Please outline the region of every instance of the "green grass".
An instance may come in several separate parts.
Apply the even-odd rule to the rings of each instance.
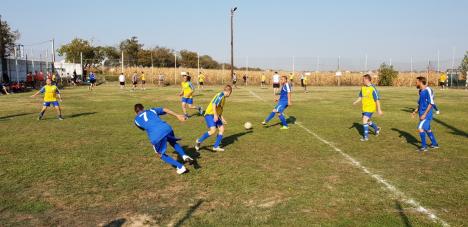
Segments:
[[[46,225],[81,226],[130,223],[203,226],[264,225],[305,226],[315,225],[334,226],[438,226],[414,208],[406,204],[361,170],[353,166],[340,154],[294,123],[287,131],[280,130],[278,125],[264,128],[259,124],[274,106],[271,89],[248,88],[236,89],[227,101],[224,115],[228,122],[223,145],[226,151],[214,153],[207,149],[196,153],[192,142],[206,130],[203,118],[195,116],[182,124],[169,116],[163,118],[172,125],[187,153],[198,157],[199,169],[189,166],[190,172],[179,177],[174,170],[156,157],[144,133],[133,125],[133,104],[141,102],[147,107],[162,106],[181,112],[177,88],[151,88],[145,91],[132,92],[119,90],[116,83],[109,83],[91,92],[82,87],[62,90],[64,121],[55,120],[55,111],[49,110],[44,121],[35,120],[42,100],[29,98],[30,93],[1,96],[0,127],[0,225]],[[431,124],[441,145],[441,149],[423,154],[415,152],[419,141],[416,130],[417,120],[411,119],[407,108],[416,107],[417,89],[401,88],[380,88],[384,115],[374,119],[383,129],[381,137],[372,137],[368,143],[359,142],[360,107],[351,105],[360,89],[355,87],[330,88],[313,86],[310,93],[304,94],[297,89],[293,95],[293,105],[285,111],[290,117],[353,157],[372,172],[381,176],[408,196],[414,199],[453,226],[468,225],[467,131],[468,90],[436,90],[436,100],[442,113]],[[210,88],[196,94],[195,103],[205,106],[220,87]],[[255,123],[252,132],[242,129],[245,121]],[[265,100],[265,103],[252,95],[249,89]],[[214,141],[211,137],[205,144],[208,148]],[[279,122],[276,117],[271,124]]]

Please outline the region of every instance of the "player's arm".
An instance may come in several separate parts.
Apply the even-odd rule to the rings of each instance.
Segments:
[[[412,113],[411,114],[413,119],[415,117],[419,110],[419,106],[418,104],[417,109],[416,107]]]
[[[378,93],[376,89],[374,89],[372,94],[373,96],[374,101],[376,102],[376,106],[377,112],[379,115],[382,115],[383,113],[381,109],[380,98]]]
[[[380,100],[376,100],[376,105],[377,111],[379,115],[382,115],[383,113],[381,109],[381,107]]]
[[[163,108],[163,110],[164,112],[177,118],[178,120],[183,122],[184,120],[185,122],[185,116],[183,115],[178,114],[169,109],[165,108]]]
[[[42,88],[31,96],[31,97],[35,97],[39,94],[44,92],[45,90],[45,89],[43,86]]]
[[[292,104],[291,92],[288,92],[287,96],[288,98],[288,106],[291,106]]]
[[[217,108],[215,108],[219,105],[215,103],[217,102],[215,102],[213,103],[214,107],[211,109],[213,109],[214,121],[215,122],[217,122],[219,118],[217,111]]]
[[[5,86],[2,86],[2,88],[6,95],[9,95],[8,91],[7,91]]]
[[[223,124],[227,124],[227,122],[224,117],[225,116],[221,116],[221,121],[222,119]]]
[[[61,102],[62,102],[62,97],[60,92],[58,88],[56,91],[58,97]]]
[[[427,108],[423,114],[424,115],[421,115],[420,119],[423,120],[425,119],[428,113],[433,107],[432,103],[431,105],[430,103]]]
[[[359,93],[358,97],[355,101],[354,103],[353,101],[353,105],[355,105],[361,101],[362,99],[362,89]]]

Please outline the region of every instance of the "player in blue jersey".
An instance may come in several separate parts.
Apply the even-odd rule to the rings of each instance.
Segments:
[[[417,113],[420,121],[418,125],[418,129],[422,144],[420,149],[417,151],[427,151],[426,135],[430,138],[431,142],[430,147],[434,149],[439,148],[439,146],[433,133],[430,126],[431,121],[433,117],[433,111],[432,113],[433,106],[432,104],[434,103],[432,95],[427,87],[427,81],[425,77],[417,77],[416,85],[420,92],[419,93],[418,107],[412,114],[413,118]]]
[[[286,108],[292,104],[291,95],[291,87],[286,76],[282,76],[280,82],[281,86],[280,91],[280,95],[279,99],[276,100],[278,103],[269,115],[262,124],[265,125],[277,114],[279,119],[280,119],[282,125],[281,129],[288,129],[288,125],[286,120],[283,114]]]
[[[223,126],[227,124],[227,122],[222,114],[224,109],[225,99],[230,96],[232,92],[232,88],[230,85],[226,85],[223,91],[216,94],[207,107],[205,113],[205,119],[207,126],[209,130],[206,132],[199,138],[196,141],[195,149],[198,151],[200,148],[202,142],[212,135],[216,133],[216,129],[218,129],[218,134],[216,138],[216,141],[213,147],[213,151],[224,151],[224,149],[220,147],[221,141],[222,140],[225,127]]]
[[[93,89],[96,85],[96,74],[95,76],[94,72],[90,72],[89,77],[90,86],[88,88],[89,90],[93,90]]]
[[[153,148],[157,154],[159,154],[162,160],[167,163],[177,168],[177,174],[184,174],[187,170],[182,163],[180,163],[172,158],[166,154],[167,146],[168,142],[174,149],[182,158],[186,162],[191,162],[194,160],[186,154],[181,146],[177,142],[179,138],[175,137],[172,127],[161,119],[160,116],[161,115],[169,114],[175,117],[181,121],[185,121],[184,115],[179,115],[168,109],[159,107],[145,110],[143,104],[135,104],[134,109],[136,116],[134,121],[136,126],[142,130],[146,131],[148,138],[153,146]]]

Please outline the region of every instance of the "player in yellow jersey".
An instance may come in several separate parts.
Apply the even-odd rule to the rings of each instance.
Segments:
[[[38,120],[41,120],[47,108],[52,104],[55,108],[57,112],[59,121],[60,120],[64,120],[61,114],[61,111],[58,100],[62,101],[61,95],[59,90],[56,85],[52,85],[52,81],[51,79],[47,79],[46,81],[46,85],[33,95],[30,97],[35,97],[40,93],[44,94],[44,101],[42,109],[39,115]]]
[[[220,146],[221,141],[223,137],[224,127],[227,123],[225,119],[222,114],[224,109],[225,99],[230,96],[232,92],[232,88],[230,85],[226,85],[223,90],[223,91],[215,95],[208,106],[205,112],[205,119],[207,126],[209,130],[206,132],[199,138],[196,141],[195,149],[198,151],[200,149],[201,143],[216,132],[216,129],[218,129],[218,134],[215,143],[213,147],[213,151],[225,151]]]
[[[182,90],[179,94],[182,98],[181,100],[182,104],[182,109],[186,118],[188,118],[189,117],[187,113],[187,107],[190,109],[194,109],[198,110],[199,114],[202,115],[203,111],[201,107],[193,105],[193,97],[194,87],[191,82],[191,77],[188,75],[184,75],[184,80],[181,84]]]
[[[376,136],[380,135],[379,134],[381,129],[374,122],[370,121],[373,114],[376,110],[379,115],[382,115],[383,113],[381,109],[379,93],[375,87],[372,83],[371,75],[367,74],[363,76],[363,85],[359,94],[358,99],[352,104],[357,104],[360,100],[362,103],[362,119],[364,131],[363,137],[360,141],[368,141],[369,126],[373,128]]]
[[[266,77],[264,73],[262,73],[261,78],[261,88],[265,88],[266,84]]]
[[[439,79],[439,87],[440,85],[442,90],[446,87],[447,75],[443,72],[442,72]]]
[[[198,76],[198,87],[199,89],[203,89],[204,88],[204,84],[205,76],[201,71]]]
[[[140,78],[141,80],[141,86],[142,90],[143,90],[147,89],[145,88],[146,80],[146,76],[142,70]]]

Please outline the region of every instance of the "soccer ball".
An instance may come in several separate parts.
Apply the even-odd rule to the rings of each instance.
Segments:
[[[250,122],[246,122],[245,124],[244,122],[244,128],[248,130],[252,128],[252,124]]]

